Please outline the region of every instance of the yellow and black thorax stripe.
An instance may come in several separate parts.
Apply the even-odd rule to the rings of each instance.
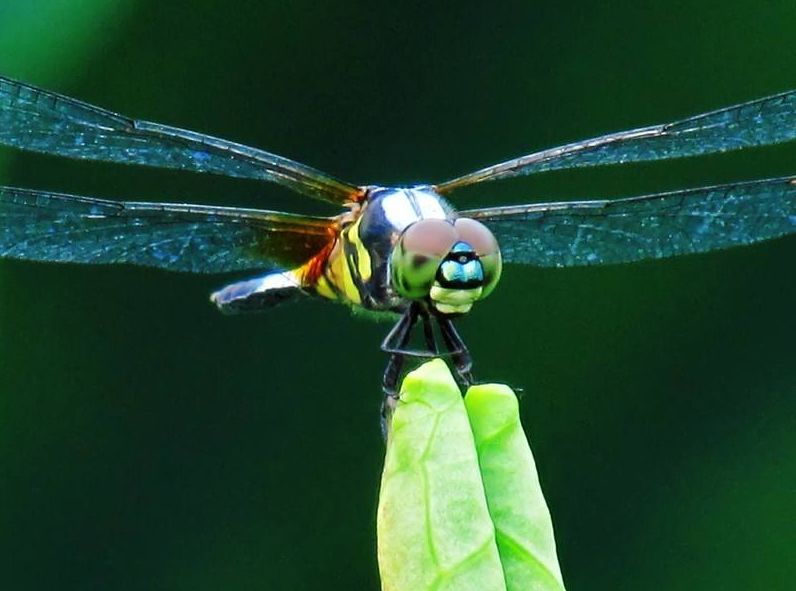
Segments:
[[[320,296],[376,311],[401,310],[406,304],[391,285],[389,263],[393,246],[400,235],[411,223],[423,219],[447,219],[454,215],[452,208],[427,186],[407,189],[371,189],[354,220],[344,224],[312,287]]]

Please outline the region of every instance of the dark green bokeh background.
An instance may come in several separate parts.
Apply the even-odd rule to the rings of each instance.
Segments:
[[[16,590],[377,589],[375,510],[383,449],[378,427],[379,383],[385,359],[377,347],[387,327],[356,319],[343,307],[314,301],[250,318],[222,318],[206,299],[224,278],[175,275],[136,268],[83,268],[4,262],[0,266],[0,589]],[[659,122],[796,87],[795,6],[792,1],[505,3],[277,2],[20,2],[0,7],[0,71],[128,114],[228,137],[292,157],[354,182],[387,184],[442,180],[515,155],[608,131]],[[796,370],[793,359],[796,242],[793,238],[731,252],[611,268],[558,271],[508,267],[499,290],[460,325],[476,357],[478,378],[507,382],[526,389],[521,405],[555,524],[562,570],[569,590],[792,589],[796,476]],[[4,151],[3,183],[100,196],[257,206],[315,213],[332,211],[273,186],[197,175],[74,162]],[[560,173],[473,188],[455,196],[456,205],[515,203],[529,200],[618,196],[796,172],[796,145],[686,161]]]

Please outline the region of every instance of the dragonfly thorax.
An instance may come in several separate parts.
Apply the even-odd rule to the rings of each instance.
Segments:
[[[500,255],[495,238],[482,224],[470,219],[458,218],[456,212],[431,186],[408,188],[369,188],[366,197],[352,212],[351,218],[344,226],[316,288],[319,294],[348,302],[375,311],[405,311],[412,302],[419,302],[435,313],[454,315],[467,312],[475,301],[484,297],[492,291],[500,274]]]

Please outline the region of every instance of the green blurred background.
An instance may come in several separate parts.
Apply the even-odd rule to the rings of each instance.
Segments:
[[[0,589],[15,590],[377,589],[375,511],[383,448],[377,423],[384,356],[377,348],[387,326],[356,319],[342,306],[310,301],[256,317],[222,318],[206,299],[226,278],[185,276],[146,269],[67,267],[4,261],[0,266]],[[664,121],[796,87],[796,5],[791,1],[579,2],[293,2],[5,0],[0,8],[0,72],[138,117],[220,135],[297,159],[353,182],[386,184],[442,180],[515,155],[609,131]],[[796,408],[794,238],[730,252],[602,269],[549,270],[509,267],[497,292],[460,325],[473,351],[477,377],[524,387],[522,410],[556,528],[562,570],[569,590],[792,589],[796,519]],[[173,172],[81,163],[1,150],[2,183],[98,196],[255,206],[315,213],[333,211],[270,185]],[[474,188],[456,195],[457,206],[627,195],[796,172],[796,147],[792,145],[687,161],[557,173]]]

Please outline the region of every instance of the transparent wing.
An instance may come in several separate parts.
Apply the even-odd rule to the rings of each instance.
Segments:
[[[785,142],[796,138],[796,90],[726,108],[675,122],[611,134],[542,151],[494,165],[438,185],[438,192],[445,193],[472,184],[551,170],[621,163],[647,161],[693,156]]]
[[[74,158],[153,166],[272,181],[309,196],[340,204],[356,198],[361,191],[358,187],[340,181],[302,164],[264,151],[205,135],[168,126],[130,119],[73,99],[0,77],[0,143],[18,148]]]
[[[194,205],[112,201],[0,186],[0,257],[45,261],[100,264],[109,263],[127,263],[195,273],[216,273],[256,268],[291,267],[301,264],[322,249],[334,237],[334,219],[292,215],[266,211]]]
[[[709,251],[758,242],[796,232],[796,178],[791,177],[741,183],[622,199],[533,204],[462,211],[459,215],[481,221],[493,231],[499,241],[504,261],[548,267],[560,267],[622,263]]]

